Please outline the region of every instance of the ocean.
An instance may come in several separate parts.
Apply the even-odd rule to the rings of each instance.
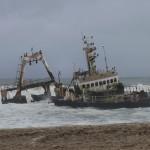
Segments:
[[[99,125],[103,124],[124,123],[146,122],[150,122],[150,108],[135,108],[129,109],[125,108],[117,109],[113,109],[105,110],[93,108],[80,108],[60,107],[56,106],[52,103],[51,102],[50,104],[48,99],[44,101],[32,103],[31,102],[32,99],[30,95],[33,94],[39,94],[43,92],[43,88],[36,88],[32,89],[23,91],[23,95],[26,95],[28,102],[27,104],[1,104],[0,102],[0,128],[19,128],[42,127],[56,126],[69,125]],[[131,88],[130,89],[134,91],[135,87],[140,90],[143,89],[149,91],[150,85],[150,77],[129,77],[127,78],[123,77],[119,79],[125,86],[126,87],[130,86]],[[6,84],[9,85],[13,84],[14,81],[10,79],[0,79],[0,85],[2,89]],[[70,81],[70,79],[63,79],[62,81],[65,85],[69,85]],[[12,97],[15,93],[16,92],[9,92],[9,96]],[[52,86],[51,85],[52,95],[54,95],[54,87]],[[125,88],[126,91],[128,91],[128,88]]]

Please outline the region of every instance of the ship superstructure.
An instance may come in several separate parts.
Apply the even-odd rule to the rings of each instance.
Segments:
[[[96,47],[95,47],[93,42],[91,42],[93,38],[94,37],[89,37],[83,36],[82,39],[85,45],[86,45],[83,49],[85,53],[88,70],[86,71],[81,71],[79,68],[79,71],[75,72],[74,73],[74,81],[80,88],[81,89],[88,89],[91,91],[100,91],[108,89],[112,84],[120,82],[118,80],[118,74],[114,66],[111,70],[108,69],[107,60],[106,62],[106,57],[105,55],[106,70],[104,71],[97,70],[96,66],[95,61],[98,56],[98,55],[96,52]],[[103,45],[103,49],[104,51],[104,47]]]

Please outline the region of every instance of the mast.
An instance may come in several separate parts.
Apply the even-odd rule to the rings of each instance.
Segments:
[[[94,51],[96,50],[96,47],[95,47],[93,42],[89,42],[92,41],[93,36],[90,37],[82,36],[82,41],[83,39],[85,46],[86,44],[86,47],[82,49],[85,51],[86,58],[88,69],[88,71],[90,75],[96,72],[96,69],[95,60],[98,55],[98,53],[97,55]]]
[[[104,51],[105,63],[106,67],[106,71],[108,71],[108,68],[106,55],[104,47],[104,45],[102,45],[103,51]]]

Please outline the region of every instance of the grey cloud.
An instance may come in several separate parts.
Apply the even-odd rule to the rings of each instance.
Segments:
[[[105,68],[103,54],[101,46],[105,45],[109,66],[116,66],[120,76],[150,76],[149,63],[149,57],[150,53],[149,49],[150,37],[150,21],[149,17],[150,11],[150,1],[146,0],[142,1],[138,0],[83,0],[28,0],[24,1],[18,0],[0,0],[0,53],[1,51],[0,60],[0,71],[1,69],[0,77],[2,78],[6,77],[13,78],[15,77],[18,60],[20,56],[25,52],[30,52],[30,48],[34,47],[34,51],[42,49],[49,64],[56,77],[57,73],[60,69],[63,77],[71,77],[73,69],[73,63],[75,63],[76,67],[86,69],[86,65],[84,53],[82,50],[83,46],[84,46],[81,39],[81,33],[94,36],[95,44],[100,55],[97,61],[97,68],[103,69]],[[39,76],[42,76],[42,71],[37,71]],[[33,76],[32,71],[29,71],[29,76]]]

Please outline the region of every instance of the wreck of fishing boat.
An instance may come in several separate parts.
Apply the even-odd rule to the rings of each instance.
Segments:
[[[96,107],[106,109],[121,108],[123,107],[128,108],[145,107],[149,107],[150,105],[150,99],[147,94],[147,93],[143,91],[143,90],[126,94],[124,90],[124,86],[119,80],[118,74],[115,67],[111,69],[108,68],[105,52],[104,46],[102,46],[104,53],[104,54],[106,69],[105,71],[101,71],[96,69],[95,60],[98,56],[96,52],[96,47],[95,47],[93,42],[91,42],[93,38],[94,37],[89,37],[83,36],[82,39],[86,47],[84,48],[83,49],[85,53],[88,69],[87,71],[82,71],[80,68],[79,70],[74,72],[73,75],[71,82],[73,86],[63,87],[61,83],[55,83],[55,90],[56,96],[53,96],[52,99],[55,105],[60,106],[82,107]]]
[[[50,99],[51,95],[50,90],[50,84],[54,83],[55,81],[54,77],[48,65],[48,64],[45,59],[41,50],[38,52],[34,52],[33,54],[33,50],[31,55],[27,55],[29,54],[25,53],[24,56],[21,56],[21,61],[18,65],[17,74],[16,80],[17,78],[16,84],[12,86],[3,86],[3,88],[1,90],[1,100],[2,104],[13,103],[27,103],[27,100],[25,95],[22,95],[22,91],[37,87],[41,87],[44,89],[44,93],[39,95],[37,95],[31,94],[32,99],[34,99],[30,102],[40,101],[45,99],[48,98]],[[24,78],[25,67],[27,64],[31,65],[34,61],[37,65],[38,61],[41,61],[44,65],[49,76],[49,78],[45,79],[35,80],[25,81]],[[11,91],[15,91],[16,93],[14,97],[10,98],[9,93]]]

